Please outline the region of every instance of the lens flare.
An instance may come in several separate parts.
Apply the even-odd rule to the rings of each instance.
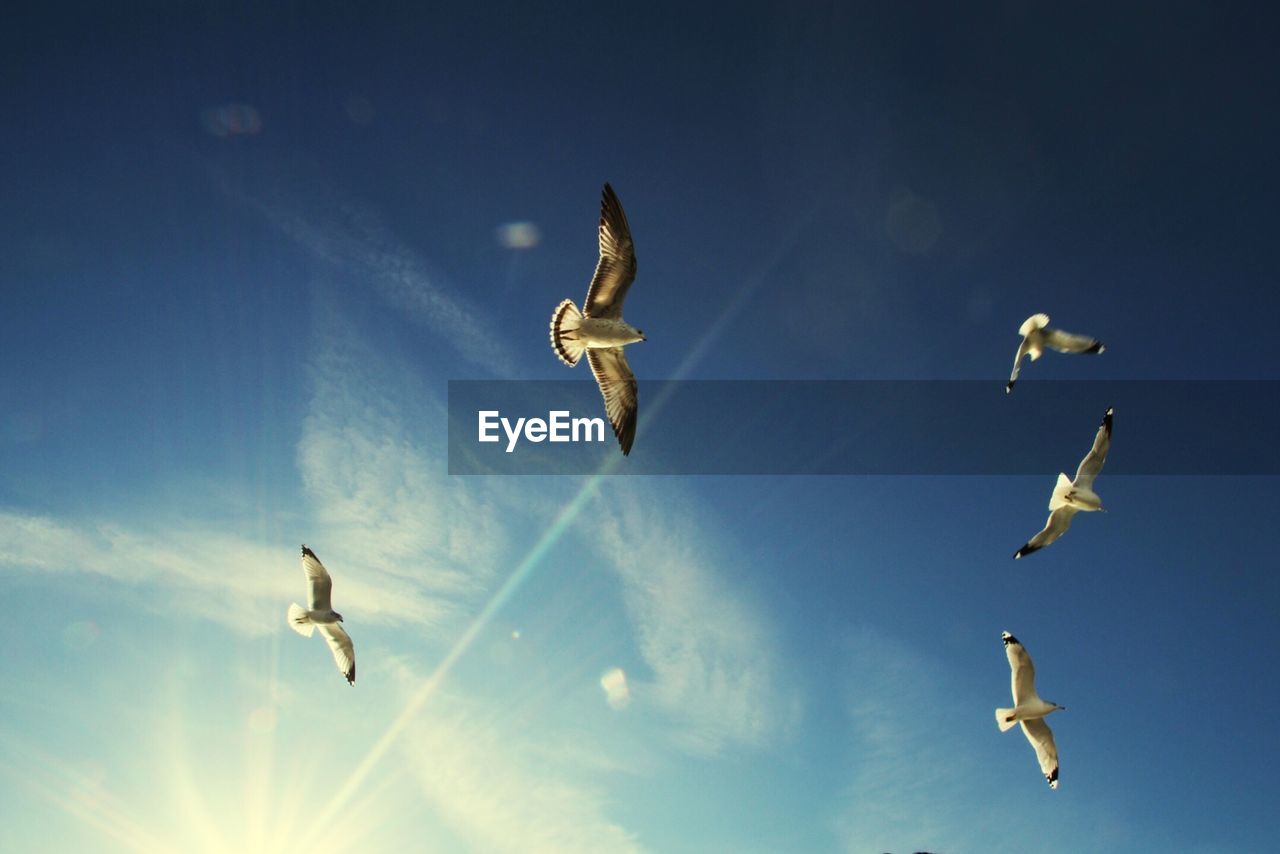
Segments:
[[[541,238],[540,230],[536,225],[530,222],[521,221],[503,224],[496,229],[496,234],[499,244],[508,249],[515,250],[528,250],[538,245]]]

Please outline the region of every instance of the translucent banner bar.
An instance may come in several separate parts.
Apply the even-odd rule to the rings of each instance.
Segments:
[[[621,455],[595,383],[579,381],[449,381],[449,473],[457,475],[630,475],[985,475],[1074,474],[1107,408],[1115,407],[1113,443],[1104,473],[1116,475],[1280,475],[1280,381],[1151,381],[1073,382],[1026,380],[1007,396],[1000,378],[989,381],[656,381],[639,383],[639,422],[634,447],[628,458]]]

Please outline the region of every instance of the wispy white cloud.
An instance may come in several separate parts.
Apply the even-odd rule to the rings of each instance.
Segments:
[[[629,683],[632,700],[654,704],[679,723],[675,738],[679,747],[698,754],[717,754],[731,744],[757,746],[785,731],[798,715],[799,696],[781,675],[770,620],[766,610],[730,586],[724,559],[714,554],[714,538],[697,525],[698,513],[680,511],[678,498],[667,489],[659,502],[646,493],[646,486],[634,482],[610,491],[608,502],[597,499],[592,524],[600,554],[610,561],[622,582],[624,601],[634,627],[638,649],[654,676],[649,682],[634,674]]]
[[[409,582],[432,597],[441,613],[468,608],[492,583],[495,564],[507,541],[491,498],[462,479],[449,477],[444,469],[446,417],[441,401],[408,371],[386,363],[361,337],[352,333],[330,305],[317,305],[310,377],[313,393],[298,445],[298,465],[317,533],[331,552],[361,574],[377,580],[386,576]]]
[[[571,754],[548,755],[541,744],[548,736],[544,733],[525,737],[510,726],[501,727],[488,720],[483,709],[454,696],[440,695],[421,712],[403,736],[406,748],[400,752],[426,798],[452,830],[478,850],[501,852],[629,852],[643,850],[636,836],[608,818],[610,802],[602,796],[598,778],[604,772],[594,764],[579,764]],[[404,692],[411,693],[423,679],[402,661],[395,664]]]
[[[429,269],[428,262],[396,237],[375,210],[346,199],[313,180],[286,189],[279,182],[250,191],[243,183],[214,169],[214,184],[230,197],[261,213],[274,227],[357,286],[368,287],[388,305],[407,318],[439,336],[442,342],[454,347],[465,358],[499,377],[514,376],[517,362],[507,347],[487,324],[484,314],[455,288],[444,285],[442,275]]]
[[[442,405],[406,370],[397,371],[340,322],[332,305],[320,293],[310,375],[313,394],[303,423],[296,456],[308,512],[296,514],[295,522],[335,576],[335,599],[370,623],[410,623],[422,628],[448,632],[486,590],[506,538],[487,499],[444,472],[445,418]],[[257,634],[281,629],[283,608],[306,593],[295,544],[267,543],[244,536],[226,522],[236,510],[215,505],[231,493],[214,491],[215,499],[183,510],[201,514],[190,521],[156,520],[131,522],[127,504],[116,519],[78,519],[0,510],[0,568],[57,573],[87,572],[132,585],[149,585],[161,594],[147,598],[148,607],[214,620],[240,631]]]
[[[944,693],[945,680],[937,668],[902,644],[884,638],[866,629],[849,638],[842,649],[850,670],[835,681],[846,696],[848,721],[851,729],[851,779],[840,797],[842,808],[834,823],[849,851],[964,850],[971,841],[973,815],[957,806],[957,797],[973,784],[964,775],[973,770],[973,757],[966,754],[953,719],[959,703]]]
[[[65,521],[45,516],[5,510],[0,513],[0,568],[9,571],[36,571],[62,575],[85,573],[153,591],[144,601],[149,608],[217,622],[240,633],[261,634],[282,630],[284,606],[305,596],[305,585],[298,561],[297,546],[261,543],[196,527],[146,530],[103,521]],[[428,622],[439,617],[441,606],[412,581],[394,578],[360,579],[341,574],[336,584],[346,605],[370,623]]]

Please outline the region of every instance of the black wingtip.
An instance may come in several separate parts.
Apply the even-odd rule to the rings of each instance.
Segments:
[[[318,559],[314,552],[305,544],[302,544],[301,551],[303,556],[308,556],[318,561]]]
[[[1021,547],[1018,551],[1014,553],[1013,558],[1015,560],[1034,552],[1040,548],[1038,547],[1033,547],[1028,544]]]
[[[1102,426],[1104,426],[1109,434],[1111,433],[1112,429],[1113,416],[1114,408],[1110,406],[1104,415],[1102,422]]]
[[[1009,632],[1006,631],[1002,633],[1002,639],[1005,646],[1013,644],[1020,644],[1019,640]]]
[[[343,674],[346,678],[350,686],[354,686],[355,678],[355,669],[354,664],[347,673]]]
[[[1095,341],[1092,346],[1083,352],[1087,354],[1099,354],[1105,351],[1105,345],[1099,341]]]
[[[1011,393],[1016,381],[1009,381],[1005,387],[1006,394]]]

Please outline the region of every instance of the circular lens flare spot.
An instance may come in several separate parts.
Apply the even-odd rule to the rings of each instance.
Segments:
[[[607,671],[600,679],[600,684],[605,693],[608,705],[615,710],[622,710],[630,704],[630,694],[629,689],[624,671],[620,668],[615,667]]]
[[[262,129],[262,121],[260,113],[252,106],[244,104],[229,104],[205,108],[200,114],[200,121],[205,130],[215,136],[222,138],[257,135]]]
[[[527,250],[537,246],[541,239],[540,231],[536,225],[530,222],[513,222],[499,226],[496,230],[497,241],[505,248],[515,250]]]

